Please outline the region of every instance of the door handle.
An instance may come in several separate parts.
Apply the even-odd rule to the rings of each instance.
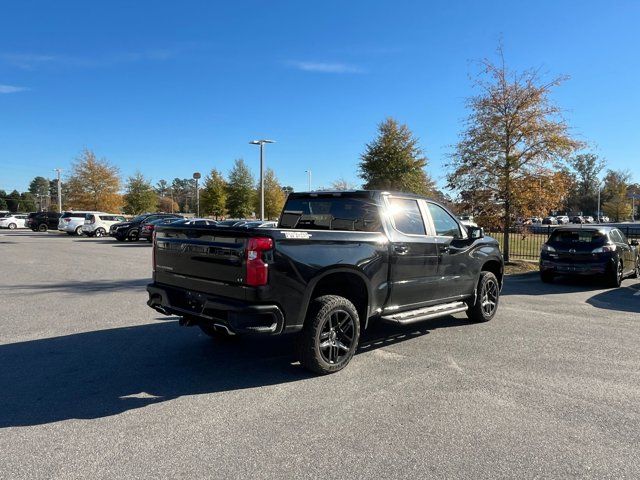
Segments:
[[[399,255],[404,255],[408,253],[409,252],[409,248],[407,246],[403,245],[395,245],[394,248],[394,252]]]

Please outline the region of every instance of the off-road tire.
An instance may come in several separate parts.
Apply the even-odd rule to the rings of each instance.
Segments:
[[[326,295],[314,299],[310,304],[303,329],[298,338],[298,356],[303,367],[318,374],[327,374],[334,373],[346,367],[351,360],[358,346],[360,334],[360,320],[356,309],[352,302],[343,297],[335,295]],[[335,361],[326,360],[331,357],[335,351]],[[331,346],[320,347],[328,341],[331,342]],[[320,336],[329,334],[322,341]],[[350,335],[350,343],[344,343]],[[330,354],[323,353],[328,347]],[[339,325],[343,321],[344,329]],[[341,356],[339,352],[345,352]],[[343,347],[347,347],[346,351]]]
[[[500,289],[500,285],[496,277],[492,272],[486,271],[481,271],[476,290],[475,303],[468,302],[468,308],[466,312],[467,317],[473,322],[486,322],[492,319],[497,311],[499,303]]]

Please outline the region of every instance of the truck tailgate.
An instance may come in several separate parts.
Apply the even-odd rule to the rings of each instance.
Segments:
[[[242,288],[236,288],[244,282],[244,254],[247,241],[252,232],[226,228],[209,226],[197,227],[163,226],[156,229],[155,254],[155,280],[160,283],[177,287],[195,290],[216,295],[232,296],[238,298],[242,296]]]

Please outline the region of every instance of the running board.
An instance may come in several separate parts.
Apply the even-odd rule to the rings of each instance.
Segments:
[[[390,315],[384,315],[381,317],[385,320],[401,324],[407,324],[435,318],[449,315],[466,311],[468,307],[466,303],[458,301],[439,305],[401,312]]]

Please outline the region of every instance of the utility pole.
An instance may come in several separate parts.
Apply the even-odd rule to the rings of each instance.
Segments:
[[[174,213],[174,205],[173,192],[173,188],[171,187],[169,187],[170,194],[171,200],[171,213]]]
[[[311,181],[312,171],[310,170],[306,170],[308,183],[308,191],[311,191]]]
[[[195,179],[196,199],[196,208],[197,212],[196,215],[199,219],[200,215],[200,207],[199,192],[198,181],[201,177],[201,175],[198,171],[193,174],[193,178]]]
[[[53,170],[58,173],[57,174],[57,187],[58,207],[58,213],[62,213],[62,207],[61,186],[61,173],[62,169],[57,168]]]
[[[260,146],[260,189],[261,193],[260,204],[260,219],[264,221],[264,161],[263,152],[264,148],[264,144],[271,143],[276,143],[272,140],[262,139],[260,140],[255,140],[248,142],[251,144]]]

